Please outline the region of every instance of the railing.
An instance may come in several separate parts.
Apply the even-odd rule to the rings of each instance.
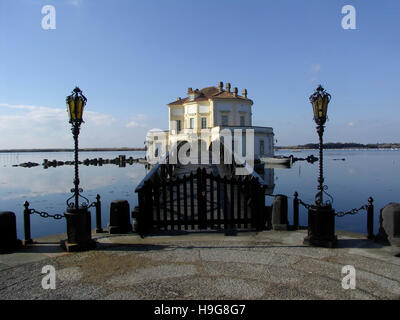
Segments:
[[[374,211],[373,198],[369,196],[368,204],[362,206],[358,208],[355,208],[345,212],[336,212],[335,215],[337,217],[343,217],[347,215],[353,215],[358,213],[363,210],[365,210],[367,214],[367,239],[375,239],[373,228],[374,230]],[[308,209],[312,206],[305,203],[300,199],[298,197],[298,193],[295,191],[293,201],[293,224],[295,229],[299,229],[299,203],[307,209]]]
[[[61,214],[56,214],[52,215],[44,211],[38,211],[32,208],[29,208],[29,202],[25,200],[24,207],[24,213],[23,211],[24,217],[24,243],[29,244],[33,243],[31,235],[31,229],[30,216],[33,214],[38,214],[44,218],[52,218],[56,220],[59,220],[66,217]],[[96,211],[96,232],[101,233],[103,232],[101,220],[101,205],[100,196],[101,195],[97,194],[96,201],[91,204],[86,208],[95,207]]]
[[[164,156],[147,174],[138,185],[135,189],[135,192],[138,193],[144,186],[145,182],[152,181],[154,181],[156,175],[159,179],[164,180],[172,176],[175,166],[174,164],[169,164],[169,152],[167,152]]]

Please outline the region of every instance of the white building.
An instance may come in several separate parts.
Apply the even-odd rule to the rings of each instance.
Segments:
[[[242,95],[238,95],[238,89],[234,87],[231,92],[231,86],[228,82],[224,90],[222,81],[218,87],[207,87],[201,90],[188,88],[188,97],[184,98],[179,98],[175,101],[168,104],[169,112],[169,130],[165,131],[150,131],[147,136],[148,148],[158,156],[165,151],[169,151],[176,145],[178,149],[187,142],[192,143],[196,141],[202,149],[211,150],[214,143],[221,141],[225,143],[227,134],[233,136],[241,131],[242,139],[242,153],[235,143],[233,151],[245,155],[246,145],[251,140],[254,157],[253,160],[262,157],[272,157],[274,154],[274,135],[272,127],[256,127],[252,126],[252,113],[253,101],[247,97],[247,89],[242,89]],[[245,138],[252,133],[254,138]]]

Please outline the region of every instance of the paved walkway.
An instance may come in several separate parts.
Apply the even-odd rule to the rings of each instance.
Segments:
[[[62,235],[38,239],[38,244],[23,249],[16,253],[0,255],[0,299],[191,299],[400,299],[400,258],[394,256],[400,252],[398,247],[383,247],[364,239],[364,235],[339,233],[339,248],[329,249],[303,246],[302,241],[306,231],[271,231],[239,233],[235,236],[225,236],[219,233],[204,233],[154,236],[143,239],[134,234],[115,236],[104,234],[99,236],[97,250],[78,253],[64,253],[57,244]],[[44,265],[53,265],[57,271],[56,290],[44,290],[41,285],[42,277],[41,271]],[[356,270],[356,289],[343,290],[341,268],[346,265],[353,265]]]

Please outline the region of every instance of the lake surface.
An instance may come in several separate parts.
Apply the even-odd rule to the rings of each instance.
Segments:
[[[375,233],[378,228],[378,210],[390,202],[400,202],[400,150],[326,150],[324,154],[324,170],[325,184],[329,187],[328,191],[334,199],[333,206],[336,211],[346,211],[367,204],[368,197],[373,196],[375,208]],[[41,166],[29,168],[13,167],[13,165],[29,161],[41,164],[43,159],[63,161],[73,161],[73,152],[57,152],[55,153],[0,153],[0,211],[13,211],[17,216],[18,238],[23,239],[23,204],[27,199],[31,208],[53,214],[64,213],[66,206],[66,199],[71,196],[70,190],[73,186],[74,167],[69,165],[45,169]],[[100,167],[80,165],[80,185],[83,189],[83,195],[94,202],[97,193],[101,195],[103,229],[108,225],[110,201],[123,199],[129,201],[131,211],[137,204],[137,196],[133,190],[147,173],[144,165],[137,163],[121,168],[113,164],[106,164]],[[318,162],[311,164],[304,161],[298,161],[289,169],[272,169],[268,171],[269,182],[275,184],[271,194],[284,194],[289,196],[289,220],[292,221],[292,206],[293,194],[296,190],[304,202],[312,204],[317,190]],[[31,216],[32,237],[67,232],[64,219],[58,220],[42,218],[36,214]],[[366,215],[364,210],[355,215],[336,218],[336,229],[366,233]],[[120,154],[135,158],[144,157],[145,152],[134,151],[130,152],[80,152],[80,160],[97,158],[110,159],[116,158]],[[318,150],[308,150],[297,152],[290,150],[278,150],[277,155],[293,155],[298,158],[304,158],[312,154],[318,158]],[[300,224],[307,225],[307,210],[300,205]],[[266,196],[266,204],[270,206],[274,197]],[[94,208],[92,209],[92,224],[95,228]]]

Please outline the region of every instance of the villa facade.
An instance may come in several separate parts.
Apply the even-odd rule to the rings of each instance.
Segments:
[[[199,148],[208,150],[212,149],[211,145],[216,141],[223,141],[225,136],[231,134],[232,137],[240,131],[242,136],[242,143],[240,153],[244,156],[246,149],[246,143],[252,143],[252,150],[255,159],[262,157],[272,157],[274,153],[274,135],[272,127],[256,127],[252,125],[252,113],[253,101],[248,98],[246,89],[242,89],[242,95],[238,95],[238,89],[234,87],[231,92],[231,86],[228,82],[224,89],[222,81],[217,87],[212,86],[201,89],[202,90],[189,88],[187,92],[188,96],[184,98],[179,98],[175,101],[168,104],[169,112],[169,130],[165,131],[154,130],[149,132],[147,136],[148,148],[159,155],[166,151],[170,151],[173,146],[180,146],[187,142],[199,141]],[[246,140],[249,133],[253,135],[252,139]],[[233,151],[239,151],[232,145]]]

